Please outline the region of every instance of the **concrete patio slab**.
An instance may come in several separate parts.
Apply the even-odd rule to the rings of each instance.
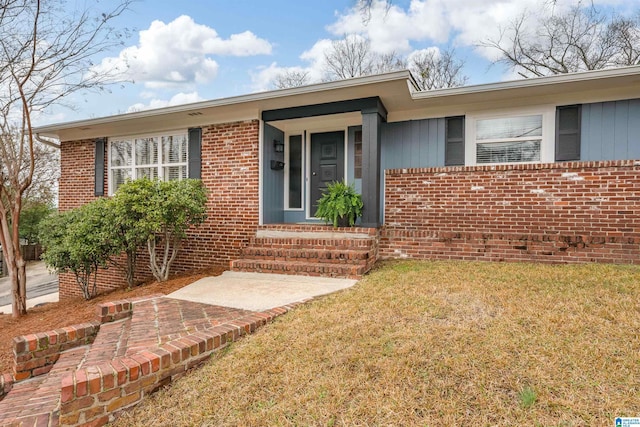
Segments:
[[[221,276],[203,278],[167,296],[171,298],[254,311],[261,311],[302,301],[321,295],[327,294],[353,286],[358,280],[320,277],[225,271]]]

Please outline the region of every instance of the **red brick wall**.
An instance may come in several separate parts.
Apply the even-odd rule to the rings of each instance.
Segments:
[[[64,142],[61,146],[61,173],[59,181],[59,210],[64,211],[69,210],[81,206],[87,202],[95,199],[94,192],[95,168],[95,144],[93,140]]]
[[[640,161],[605,161],[526,165],[387,170],[385,176],[385,225],[381,231],[380,254],[384,258],[452,259],[515,261],[640,263]]]
[[[259,121],[254,120],[203,127],[202,146],[202,179],[209,192],[207,205],[208,217],[206,222],[191,232],[172,268],[175,273],[212,266],[228,266],[230,260],[238,256],[241,249],[255,232],[259,219]],[[61,153],[60,210],[68,210],[94,200],[94,172],[95,146],[93,140],[62,142]],[[125,284],[120,270],[111,267],[98,275],[99,291],[115,288]],[[73,276],[68,273],[60,276],[60,298],[82,294]],[[146,248],[142,248],[136,278],[142,280],[150,278]],[[107,174],[105,170],[105,191],[107,191]]]

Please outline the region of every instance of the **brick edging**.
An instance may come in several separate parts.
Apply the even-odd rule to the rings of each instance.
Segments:
[[[101,324],[97,321],[93,321],[44,332],[15,337],[13,341],[14,363],[14,373],[13,378],[16,382],[44,374],[49,372],[58,359],[61,353],[72,348],[93,343]]]
[[[155,349],[143,350],[133,355],[120,357],[98,365],[81,368],[64,376],[62,380],[60,415],[60,425],[82,425],[90,423],[95,426],[103,425],[115,419],[122,411],[139,403],[145,396],[154,392],[186,374],[191,369],[205,362],[212,353],[225,347],[242,336],[249,334],[300,304],[302,302],[253,313],[207,330],[199,331],[166,343]]]
[[[12,374],[8,373],[3,373],[5,374],[0,374],[0,401],[10,392],[13,386],[14,380],[14,378]]]
[[[166,296],[163,294],[153,294],[151,295],[103,303],[99,304],[97,308],[97,318],[101,325],[102,324],[116,321],[132,316],[133,304],[155,298]]]

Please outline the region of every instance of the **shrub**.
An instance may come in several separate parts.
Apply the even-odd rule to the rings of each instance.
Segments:
[[[111,225],[104,215],[109,201],[105,199],[100,199],[76,209],[52,215],[41,222],[39,237],[45,249],[43,259],[48,267],[59,273],[64,273],[69,271],[73,273],[85,299],[89,300],[98,294],[96,281],[98,268],[107,268],[107,261],[114,249],[108,238]]]
[[[157,190],[149,201],[150,205],[145,220],[150,232],[147,242],[150,259],[150,268],[157,281],[167,281],[171,265],[176,257],[189,227],[201,224],[206,218],[206,189],[200,180],[187,179],[174,181],[155,181],[154,184]]]

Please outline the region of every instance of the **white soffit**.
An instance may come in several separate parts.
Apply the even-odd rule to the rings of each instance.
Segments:
[[[279,90],[258,93],[138,112],[38,127],[34,131],[41,136],[58,138],[62,141],[86,139],[107,136],[119,136],[186,128],[227,122],[259,119],[262,111],[276,109],[333,102],[345,100],[379,96],[388,109],[400,108],[411,103],[411,95],[408,87],[413,81],[411,74],[405,70],[396,72]]]
[[[377,75],[245,95],[94,119],[38,127],[34,130],[41,136],[57,138],[64,141],[155,132],[239,121],[260,119],[261,111],[379,96],[386,108],[391,121],[455,115],[484,108],[503,108],[511,106],[542,104],[569,104],[640,98],[640,66],[585,72],[462,87],[417,92],[413,76],[406,70]]]

